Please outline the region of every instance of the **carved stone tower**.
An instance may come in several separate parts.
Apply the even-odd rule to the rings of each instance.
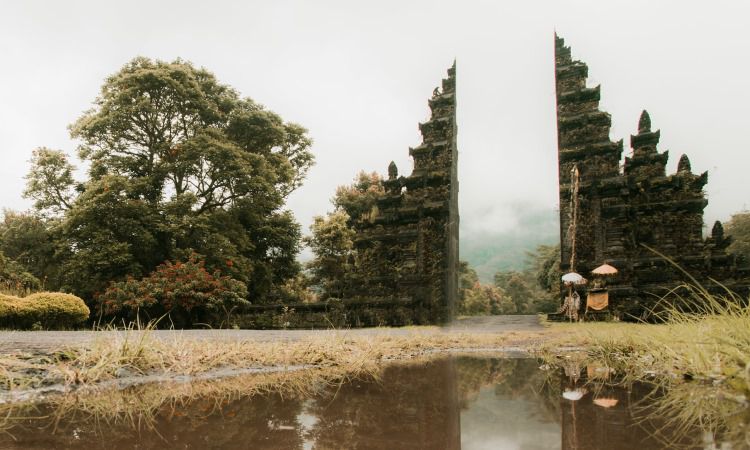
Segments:
[[[456,103],[456,69],[454,63],[441,87],[435,89],[428,103],[431,110],[431,119],[419,125],[423,140],[422,144],[409,150],[414,162],[413,172],[408,177],[398,176],[397,166],[392,162],[388,168],[388,179],[384,181],[385,194],[379,198],[373,211],[355,221],[357,258],[351,278],[349,297],[363,299],[401,300],[408,303],[413,316],[407,320],[416,323],[439,323],[450,319],[454,313],[454,305],[458,295],[459,239]]]
[[[561,248],[561,268],[563,272],[574,270],[586,277],[590,276],[590,271],[600,264],[608,263],[619,269],[619,274],[610,284],[610,297],[612,308],[626,315],[640,315],[656,299],[687,280],[685,275],[668,261],[665,256],[688,272],[706,288],[722,288],[715,281],[739,292],[747,292],[748,270],[744,262],[726,252],[728,241],[720,227],[715,227],[711,237],[705,240],[702,236],[703,211],[707,203],[703,189],[708,179],[707,173],[693,175],[689,159],[684,154],[679,161],[677,173],[666,175],[668,152],[658,152],[660,130],[652,131],[650,115],[645,110],[641,113],[636,134],[630,137],[632,152],[625,160],[621,170],[622,140],[613,143],[609,136],[611,122],[610,115],[599,110],[600,87],[588,88],[586,82],[588,69],[585,63],[571,59],[571,50],[555,35],[555,67],[557,110]]]
[[[586,64],[572,59],[570,48],[564,45],[564,40],[555,35],[555,67],[558,137],[559,185],[561,252],[561,267],[562,271],[575,270],[583,273],[597,266],[604,256],[604,250],[608,245],[608,235],[599,222],[590,218],[600,216],[601,198],[595,180],[616,177],[619,173],[619,164],[622,152],[622,141],[614,142],[609,139],[611,119],[609,114],[599,110],[600,86],[587,87],[588,68]]]

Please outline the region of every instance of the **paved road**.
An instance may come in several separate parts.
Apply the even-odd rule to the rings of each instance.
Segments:
[[[51,352],[63,348],[90,343],[103,336],[103,332],[89,331],[0,331],[0,354],[15,352]],[[461,318],[444,327],[426,327],[420,332],[441,333],[502,333],[516,331],[538,331],[543,330],[536,315],[517,315],[513,316],[488,316]],[[343,330],[181,330],[176,332],[187,337],[200,340],[218,340],[233,341],[242,340],[271,341],[296,340],[314,335],[318,336],[339,333]],[[406,335],[416,331],[412,326],[403,328],[371,328],[344,330],[354,335]],[[168,339],[173,337],[175,332],[166,330],[153,331],[153,335],[160,339]]]

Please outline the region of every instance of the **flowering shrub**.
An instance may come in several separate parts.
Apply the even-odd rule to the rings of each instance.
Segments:
[[[212,273],[208,272],[197,255],[193,254],[186,262],[166,262],[159,266],[148,276],[140,280],[130,278],[125,281],[112,283],[104,293],[98,297],[102,314],[106,316],[135,320],[137,315],[142,319],[156,319],[167,314],[174,325],[180,328],[189,327],[199,323],[214,326],[220,325],[223,319],[235,308],[250,303],[246,300],[247,288],[245,284],[226,276],[221,276],[218,270]]]

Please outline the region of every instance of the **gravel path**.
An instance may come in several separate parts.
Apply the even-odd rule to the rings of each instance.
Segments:
[[[90,331],[0,331],[0,354],[20,352],[47,353],[70,347],[91,343],[102,336],[102,332]],[[419,330],[422,332],[443,333],[503,333],[517,331],[539,331],[543,330],[536,315],[515,315],[513,316],[486,316],[461,318],[444,327],[427,327]],[[243,341],[251,340],[260,341],[275,341],[296,340],[311,336],[324,336],[328,334],[341,333],[342,330],[179,330],[182,335],[196,340]],[[344,330],[354,335],[406,335],[414,332],[415,328],[407,327],[403,328],[368,328]],[[173,337],[175,332],[168,330],[159,330],[151,332],[159,339],[168,339]]]

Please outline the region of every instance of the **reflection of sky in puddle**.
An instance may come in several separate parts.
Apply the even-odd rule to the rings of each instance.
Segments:
[[[16,417],[8,434],[0,433],[0,449],[70,448],[75,449],[160,449],[164,448],[211,449],[356,449],[541,450],[631,449],[646,450],[667,448],[666,442],[653,438],[642,425],[650,425],[635,413],[643,397],[651,392],[650,388],[634,385],[624,390],[598,378],[586,386],[586,371],[575,369],[581,378],[539,368],[539,362],[531,359],[498,359],[473,356],[439,359],[425,363],[409,362],[388,366],[373,380],[359,380],[321,385],[307,396],[279,392],[249,396],[241,395],[251,385],[248,378],[222,380],[200,385],[215,394],[224,392],[217,387],[224,383],[234,395],[208,398],[199,386],[185,385],[171,388],[161,385],[143,386],[126,391],[106,393],[108,416],[102,417],[102,407],[85,410],[85,397],[66,397],[66,410],[53,405],[16,411],[15,416],[47,418],[40,421]],[[706,440],[697,429],[688,429],[694,448],[701,448]],[[133,404],[140,406],[118,412],[116,408]],[[656,420],[651,426],[652,430],[665,424]],[[56,426],[51,426],[57,413],[62,413]],[[200,395],[178,396],[179,391]]]
[[[297,421],[300,426],[300,433],[303,439],[303,450],[313,450],[315,441],[309,437],[314,429],[318,422],[318,418],[314,415],[309,413],[310,410],[314,402],[308,399],[303,402],[302,407],[302,412],[297,417]]]
[[[502,449],[535,450],[559,449],[561,444],[560,424],[547,419],[539,409],[538,403],[534,400],[510,398],[506,395],[498,395],[492,385],[481,389],[475,401],[470,404],[467,410],[461,411],[461,449],[466,450],[498,450]]]

